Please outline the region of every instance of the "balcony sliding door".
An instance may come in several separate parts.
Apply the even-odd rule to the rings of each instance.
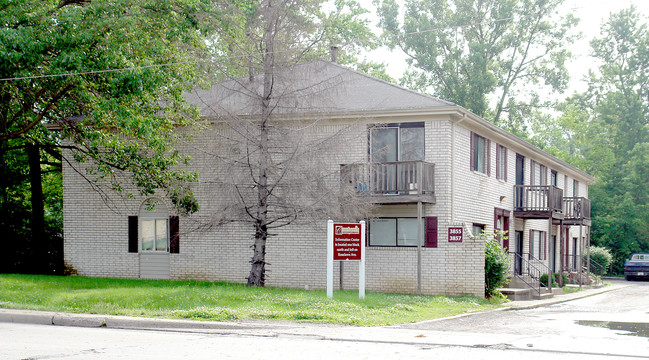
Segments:
[[[370,160],[373,164],[371,178],[373,182],[372,189],[377,192],[387,194],[394,194],[404,191],[419,189],[420,184],[415,183],[413,179],[417,179],[416,166],[403,164],[400,162],[413,161],[423,161],[425,156],[424,137],[424,123],[402,123],[400,124],[391,124],[384,126],[370,128]]]

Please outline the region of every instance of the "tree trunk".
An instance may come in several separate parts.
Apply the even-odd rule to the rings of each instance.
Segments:
[[[32,214],[31,225],[32,237],[31,239],[32,261],[31,269],[37,273],[42,273],[46,272],[48,267],[47,260],[47,243],[45,236],[44,202],[43,195],[40,162],[40,151],[38,145],[27,145],[27,151],[30,173],[30,185]]]
[[[273,44],[274,38],[274,27],[275,23],[274,18],[275,12],[272,6],[272,1],[268,1],[267,12],[267,22],[265,31],[265,52],[263,60],[264,69],[263,88],[263,93],[261,101],[261,110],[259,146],[259,157],[258,162],[259,170],[257,182],[258,195],[257,200],[255,224],[255,241],[253,247],[253,256],[251,260],[251,270],[248,279],[247,286],[254,286],[263,287],[265,284],[265,266],[266,242],[268,235],[268,204],[269,190],[267,174],[270,162],[269,145],[269,123],[271,111],[271,102],[273,80],[274,50]]]

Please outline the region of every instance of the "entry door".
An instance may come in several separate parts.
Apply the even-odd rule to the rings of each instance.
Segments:
[[[516,255],[515,260],[514,266],[515,264],[515,273],[519,275],[522,275],[522,268],[523,246],[523,232],[521,231],[516,231],[515,234],[515,251]]]

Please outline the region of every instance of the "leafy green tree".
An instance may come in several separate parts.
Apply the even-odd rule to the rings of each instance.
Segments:
[[[649,139],[647,127],[649,123],[649,32],[645,18],[643,20],[634,6],[613,14],[602,27],[601,37],[592,41],[593,55],[600,60],[600,66],[589,75],[590,90],[588,94],[592,103],[593,121],[599,125],[605,137],[609,139],[610,151],[613,157],[611,165],[601,169],[601,180],[595,187],[593,202],[598,204],[593,209],[593,233],[594,243],[610,248],[613,254],[612,272],[619,273],[623,272],[623,262],[632,252],[649,250],[649,240],[647,219],[649,202],[645,189],[649,184],[646,167]]]
[[[649,185],[649,171],[646,165],[649,159],[649,33],[646,22],[634,6],[617,13],[613,13],[602,26],[600,36],[592,41],[592,54],[598,61],[599,66],[591,70],[588,77],[589,91],[571,97],[557,109],[561,111],[561,116],[537,124],[535,142],[544,143],[546,149],[597,177],[598,181],[590,187],[589,196],[592,201],[592,243],[611,249],[613,257],[611,268],[613,273],[622,273],[624,260],[633,252],[649,250],[649,210],[649,198],[646,190]]]
[[[560,91],[565,90],[568,80],[565,62],[570,56],[567,46],[576,38],[571,32],[578,21],[571,15],[559,19],[557,9],[564,0],[490,0],[486,1],[464,0],[407,0],[401,9],[396,0],[375,0],[386,40],[391,47],[398,47],[406,53],[411,67],[402,80],[405,85],[423,91],[430,91],[435,95],[463,106],[498,125],[518,133],[526,133],[526,119],[530,112],[548,103],[534,90],[544,86],[552,90]]]
[[[107,180],[117,189],[129,195],[134,193],[149,194],[161,190],[170,195],[181,213],[195,211],[195,204],[185,183],[194,179],[195,174],[171,169],[183,159],[172,147],[178,136],[172,131],[178,126],[190,124],[197,114],[184,104],[182,92],[196,85],[197,66],[192,61],[205,45],[199,15],[205,11],[200,2],[192,0],[112,0],[41,1],[27,0],[0,2],[0,153],[2,173],[7,175],[2,192],[2,212],[11,216],[2,219],[2,229],[13,229],[17,241],[28,228],[35,255],[35,271],[43,272],[47,246],[46,223],[60,227],[60,195],[51,198],[57,199],[53,204],[45,195],[60,194],[60,180],[51,181],[46,173],[61,168],[61,161],[94,162],[91,173],[80,172],[90,181]],[[30,212],[29,222],[19,219],[24,212]],[[16,215],[10,213],[15,205]]]

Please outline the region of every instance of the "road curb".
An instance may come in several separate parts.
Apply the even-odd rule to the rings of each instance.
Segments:
[[[32,311],[9,309],[0,309],[0,322],[21,323],[27,324],[48,325],[52,325],[55,313],[50,312]]]

